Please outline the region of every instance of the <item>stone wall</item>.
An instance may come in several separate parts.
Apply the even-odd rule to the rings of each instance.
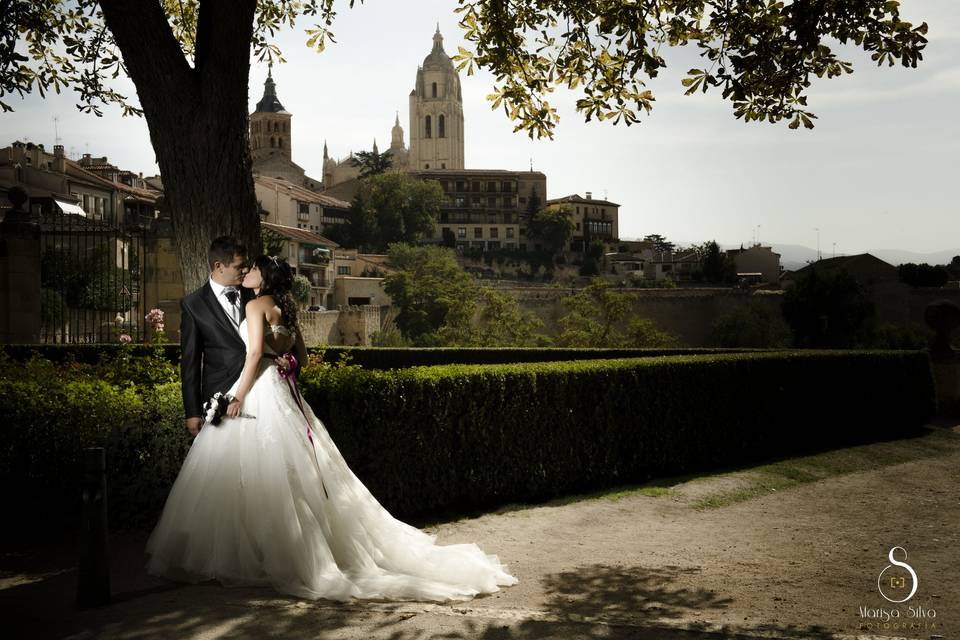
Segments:
[[[685,345],[693,347],[714,346],[711,335],[713,322],[719,317],[752,301],[768,306],[778,311],[783,295],[779,292],[752,292],[748,290],[699,288],[660,289],[637,289],[626,288],[617,290],[629,294],[634,299],[631,312],[621,329],[625,329],[628,321],[636,317],[650,318],[661,328],[678,337]],[[516,295],[521,307],[534,313],[544,322],[546,332],[551,335],[559,333],[559,319],[568,312],[561,299],[574,294],[577,290],[548,287],[507,289],[506,292]]]
[[[373,305],[364,305],[362,306],[348,306],[340,308],[340,315],[338,326],[340,342],[338,344],[351,346],[370,345],[372,335],[381,329],[381,307]]]
[[[338,327],[340,312],[336,311],[304,312],[300,313],[299,319],[300,327],[304,337],[305,344],[309,347],[321,345],[327,345],[340,344],[340,333]]]

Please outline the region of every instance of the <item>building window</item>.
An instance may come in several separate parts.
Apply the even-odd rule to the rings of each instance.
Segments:
[[[425,138],[431,138],[432,136],[431,120],[431,116],[427,115],[425,118]]]
[[[497,207],[497,200],[496,196],[488,196],[487,199],[487,207],[493,209]]]
[[[514,228],[512,227],[507,227],[506,230],[506,238],[510,239],[514,238]]]
[[[455,197],[455,206],[460,207],[465,207],[466,205],[466,201],[465,196],[459,195]]]
[[[466,238],[466,228],[464,227],[458,227],[457,232],[457,237],[462,239]]]
[[[479,181],[473,181],[471,186],[471,190],[474,192],[480,192],[481,190]]]
[[[446,169],[445,163],[442,163],[441,166],[442,169]]]
[[[502,183],[502,191],[505,193],[509,193],[514,192],[514,190],[511,183],[506,181]]]
[[[474,227],[474,238],[478,239],[483,237],[482,234],[482,227]]]
[[[351,273],[351,267],[349,266],[338,266],[337,269],[337,274],[340,275],[350,275]]]
[[[445,138],[445,116],[441,113],[438,118],[438,138]]]
[[[480,196],[472,196],[471,201],[471,207],[474,208],[479,209],[481,206],[481,201]]]
[[[582,223],[578,222],[574,224],[577,231],[580,231],[581,224]]]
[[[281,137],[282,138],[278,138],[277,143],[278,141],[278,148],[283,148],[283,138]]]
[[[466,182],[464,181],[458,180],[456,183],[456,190],[461,192],[466,191]]]
[[[490,230],[490,237],[493,238],[497,238],[499,237],[498,233],[499,229],[496,227],[491,227]]]
[[[426,165],[425,163],[425,168],[428,169],[430,168],[430,166],[428,162]]]
[[[433,81],[432,86],[432,97],[435,98],[437,97],[437,83]]]
[[[273,149],[276,145],[277,147],[277,139],[272,136],[270,136],[270,148]]]

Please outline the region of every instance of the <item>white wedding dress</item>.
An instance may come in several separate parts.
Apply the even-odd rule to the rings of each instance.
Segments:
[[[206,424],[194,441],[168,497],[161,517],[147,544],[150,574],[192,582],[215,578],[228,585],[269,585],[281,592],[309,599],[464,600],[517,583],[495,555],[487,555],[475,544],[437,545],[436,538],[392,517],[352,473],[324,427],[304,401],[303,412],[275,364],[268,339],[256,381],[244,401],[242,412],[255,418],[224,418],[219,425]],[[267,338],[287,332],[282,326],[266,329]],[[246,321],[239,330],[248,343]]]

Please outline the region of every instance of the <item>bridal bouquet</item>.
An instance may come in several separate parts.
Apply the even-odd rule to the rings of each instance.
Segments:
[[[232,395],[220,392],[216,392],[208,401],[204,403],[203,408],[205,415],[205,422],[218,426],[226,412],[227,408],[235,399]],[[238,417],[256,419],[254,416],[241,412]]]

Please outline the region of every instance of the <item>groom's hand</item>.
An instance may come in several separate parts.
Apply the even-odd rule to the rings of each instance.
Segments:
[[[202,422],[202,417],[191,417],[186,419],[186,427],[192,436],[197,436],[201,428]]]

